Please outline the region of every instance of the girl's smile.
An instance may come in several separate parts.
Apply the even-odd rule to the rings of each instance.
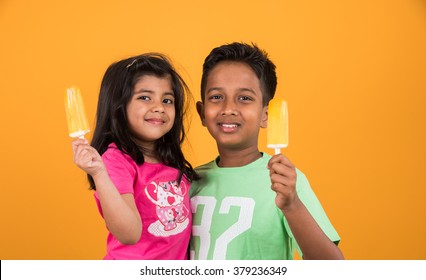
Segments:
[[[160,77],[152,75],[143,75],[137,82],[134,87],[134,93],[130,101],[127,106],[127,115],[129,127],[141,146],[150,145],[170,131],[173,126],[175,117],[174,93],[173,93],[170,76]]]

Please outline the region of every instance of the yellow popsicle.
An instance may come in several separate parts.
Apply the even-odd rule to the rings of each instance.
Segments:
[[[88,133],[90,130],[88,122],[85,111],[83,100],[81,94],[80,89],[76,87],[71,87],[66,90],[65,99],[65,108],[68,126],[68,130],[70,137],[74,138],[78,137],[79,138],[84,138],[84,135]]]
[[[286,148],[288,145],[288,110],[287,103],[284,99],[276,98],[269,101],[268,114],[267,139],[267,147],[275,149],[275,154],[279,154],[281,148]]]

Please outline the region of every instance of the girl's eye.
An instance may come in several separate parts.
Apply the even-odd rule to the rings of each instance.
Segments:
[[[174,102],[174,100],[170,99],[165,99],[164,98],[163,103],[168,104],[173,104]]]
[[[142,96],[144,95],[137,97],[137,99],[144,100],[148,101],[151,100],[149,96]]]

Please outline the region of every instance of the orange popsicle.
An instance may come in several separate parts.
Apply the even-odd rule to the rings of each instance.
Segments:
[[[65,99],[65,108],[68,126],[69,135],[73,138],[84,138],[84,135],[88,133],[90,130],[88,122],[85,111],[83,100],[81,94],[80,89],[76,87],[71,87],[66,90]]]
[[[270,101],[268,109],[268,115],[267,138],[267,147],[275,149],[275,154],[279,154],[281,148],[286,148],[288,145],[288,112],[287,103],[284,99],[276,98]]]

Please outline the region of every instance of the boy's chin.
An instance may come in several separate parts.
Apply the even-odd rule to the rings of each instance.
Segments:
[[[232,150],[238,151],[240,150],[244,150],[246,145],[243,143],[236,141],[215,141],[217,142],[217,146],[221,149]]]

